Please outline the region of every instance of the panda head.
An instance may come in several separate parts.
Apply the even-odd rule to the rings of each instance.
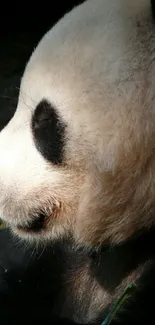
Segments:
[[[141,15],[146,21],[149,13],[147,1],[128,2],[126,11],[120,1],[96,1],[87,1],[68,14],[54,27],[45,35],[33,53],[26,67],[21,83],[18,105],[15,114],[9,123],[2,131],[0,135],[0,215],[10,226],[14,233],[29,240],[53,240],[65,236],[71,236],[79,243],[98,246],[105,242],[119,243],[143,228],[149,227],[154,223],[155,203],[155,156],[154,143],[155,131],[154,122],[155,118],[154,103],[152,92],[154,84],[152,74],[154,62],[148,57],[148,52],[151,47],[150,22],[145,25],[135,24],[136,20],[140,21]]]

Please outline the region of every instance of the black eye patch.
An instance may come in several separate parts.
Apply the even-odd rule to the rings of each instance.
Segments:
[[[48,101],[44,99],[37,106],[33,115],[32,120],[32,129],[34,141],[37,148],[44,158],[54,164],[61,164],[63,159],[64,138],[65,134],[65,126],[63,122],[61,121],[59,116],[55,109]]]

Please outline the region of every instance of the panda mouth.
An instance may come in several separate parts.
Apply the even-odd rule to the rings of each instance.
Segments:
[[[46,214],[41,213],[26,225],[19,225],[18,224],[17,229],[21,231],[28,232],[38,233],[45,229],[47,218],[48,218]]]

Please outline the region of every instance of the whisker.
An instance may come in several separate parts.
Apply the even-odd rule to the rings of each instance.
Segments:
[[[5,100],[5,98],[10,99],[14,99],[19,100],[15,97],[8,96],[6,95],[1,95],[0,93],[0,98],[4,98]]]
[[[36,106],[36,103],[32,98],[31,92],[29,88],[30,98],[33,102]]]
[[[21,88],[17,87],[15,88],[20,91],[18,92],[20,93],[22,93],[26,96],[35,104],[37,103],[32,99],[31,93],[29,88],[30,95],[29,95],[22,90]]]
[[[39,254],[38,260],[41,258],[46,248],[46,245],[44,244],[43,248],[40,255]]]
[[[23,94],[20,89],[20,93],[22,97],[23,101],[24,105],[25,103],[25,102]]]
[[[32,107],[25,102],[26,103],[23,103],[26,107],[30,109],[30,111],[33,111],[33,107]]]
[[[0,98],[8,99],[12,99],[13,101],[13,99],[19,102],[20,102],[26,106],[32,111],[33,111],[33,107],[26,103],[24,100],[23,96],[22,95],[23,102],[22,100],[18,100],[18,98],[9,96],[1,95],[0,93]]]
[[[29,258],[28,262],[29,264],[35,255],[36,253],[36,251],[35,247],[34,247],[31,253]]]

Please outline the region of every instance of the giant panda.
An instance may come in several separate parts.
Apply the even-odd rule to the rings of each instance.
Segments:
[[[155,126],[154,92],[155,70],[155,25],[149,0],[87,0],[64,16],[41,40],[28,61],[21,82],[18,104],[14,116],[0,134],[0,214],[8,226],[15,241],[21,241],[30,247],[44,247],[38,263],[36,258],[26,271],[22,268],[29,263],[25,254],[20,265],[13,258],[10,274],[6,279],[4,270],[2,278],[8,286],[2,293],[2,312],[15,299],[19,301],[20,309],[23,296],[23,307],[27,314],[31,308],[41,311],[41,305],[45,307],[44,317],[36,314],[33,324],[41,319],[44,323],[60,321],[76,324],[102,324],[114,304],[130,285],[134,284],[134,291],[109,324],[132,323],[141,324],[142,319],[148,322],[153,314],[154,280],[154,263],[155,187]],[[49,283],[46,293],[48,297],[45,305],[46,300],[42,290],[33,289],[33,282],[45,289]],[[34,306],[28,289],[27,274],[32,276],[30,283],[32,287]],[[23,287],[14,281],[19,271]],[[28,321],[23,312],[20,322]],[[47,272],[41,274],[42,261]],[[13,292],[17,292],[18,299],[14,296]]]

